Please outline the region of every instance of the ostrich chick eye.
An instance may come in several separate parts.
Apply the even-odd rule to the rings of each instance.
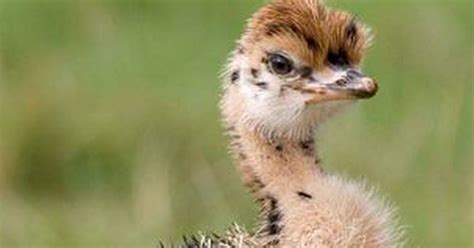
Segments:
[[[271,70],[275,73],[280,75],[284,75],[288,74],[293,71],[293,62],[284,56],[279,54],[272,54],[269,59],[269,63]]]

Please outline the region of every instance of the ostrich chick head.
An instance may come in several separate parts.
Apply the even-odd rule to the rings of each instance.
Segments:
[[[258,11],[249,21],[246,29],[227,67],[225,91],[222,104],[224,115],[229,122],[239,120],[266,135],[292,138],[304,138],[311,134],[316,125],[329,115],[344,105],[355,100],[374,96],[378,88],[376,81],[364,75],[361,71],[360,65],[364,55],[371,42],[371,36],[368,28],[351,15],[345,12],[327,8],[320,0],[274,0]]]

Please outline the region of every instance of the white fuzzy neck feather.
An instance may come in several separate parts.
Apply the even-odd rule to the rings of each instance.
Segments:
[[[309,121],[276,114],[270,122],[263,122],[253,118],[253,114],[248,112],[250,107],[238,85],[229,83],[225,88],[221,103],[224,121],[232,141],[231,149],[237,161],[245,182],[262,206],[261,220],[255,238],[263,244],[281,247],[402,247],[401,232],[394,217],[394,208],[377,197],[374,188],[336,176],[326,174],[322,171],[313,140],[314,130],[318,121],[323,119],[322,113],[317,109],[307,117],[317,118]],[[279,118],[292,125],[279,124]],[[276,126],[282,128],[276,131],[271,128]]]

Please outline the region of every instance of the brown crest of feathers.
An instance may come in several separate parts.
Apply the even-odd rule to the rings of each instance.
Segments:
[[[255,13],[248,23],[246,31],[241,41],[242,47],[247,51],[256,51],[253,46],[261,44],[278,47],[285,50],[294,52],[297,57],[313,67],[317,69],[322,67],[328,59],[342,59],[349,65],[356,65],[360,63],[366,51],[370,46],[372,42],[372,36],[368,27],[359,22],[357,18],[346,12],[329,8],[324,5],[322,1],[318,0],[273,0],[266,6]]]

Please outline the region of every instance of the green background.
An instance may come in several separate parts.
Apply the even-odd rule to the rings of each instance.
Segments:
[[[226,140],[222,133],[217,106],[220,85],[218,75],[247,18],[264,2],[259,0],[181,1],[46,1],[0,0],[0,247],[153,247],[158,239],[175,242],[184,234],[196,233],[200,230],[221,232],[235,221],[252,228],[257,212],[227,154]],[[366,61],[365,71],[378,79],[382,90],[375,98],[358,104],[336,117],[321,129],[319,145],[327,170],[371,182],[400,207],[401,222],[406,226],[409,247],[473,247],[473,203],[473,3],[469,0],[446,1],[442,0],[374,0],[370,1],[328,0],[329,5],[350,10],[374,28],[376,42]]]

